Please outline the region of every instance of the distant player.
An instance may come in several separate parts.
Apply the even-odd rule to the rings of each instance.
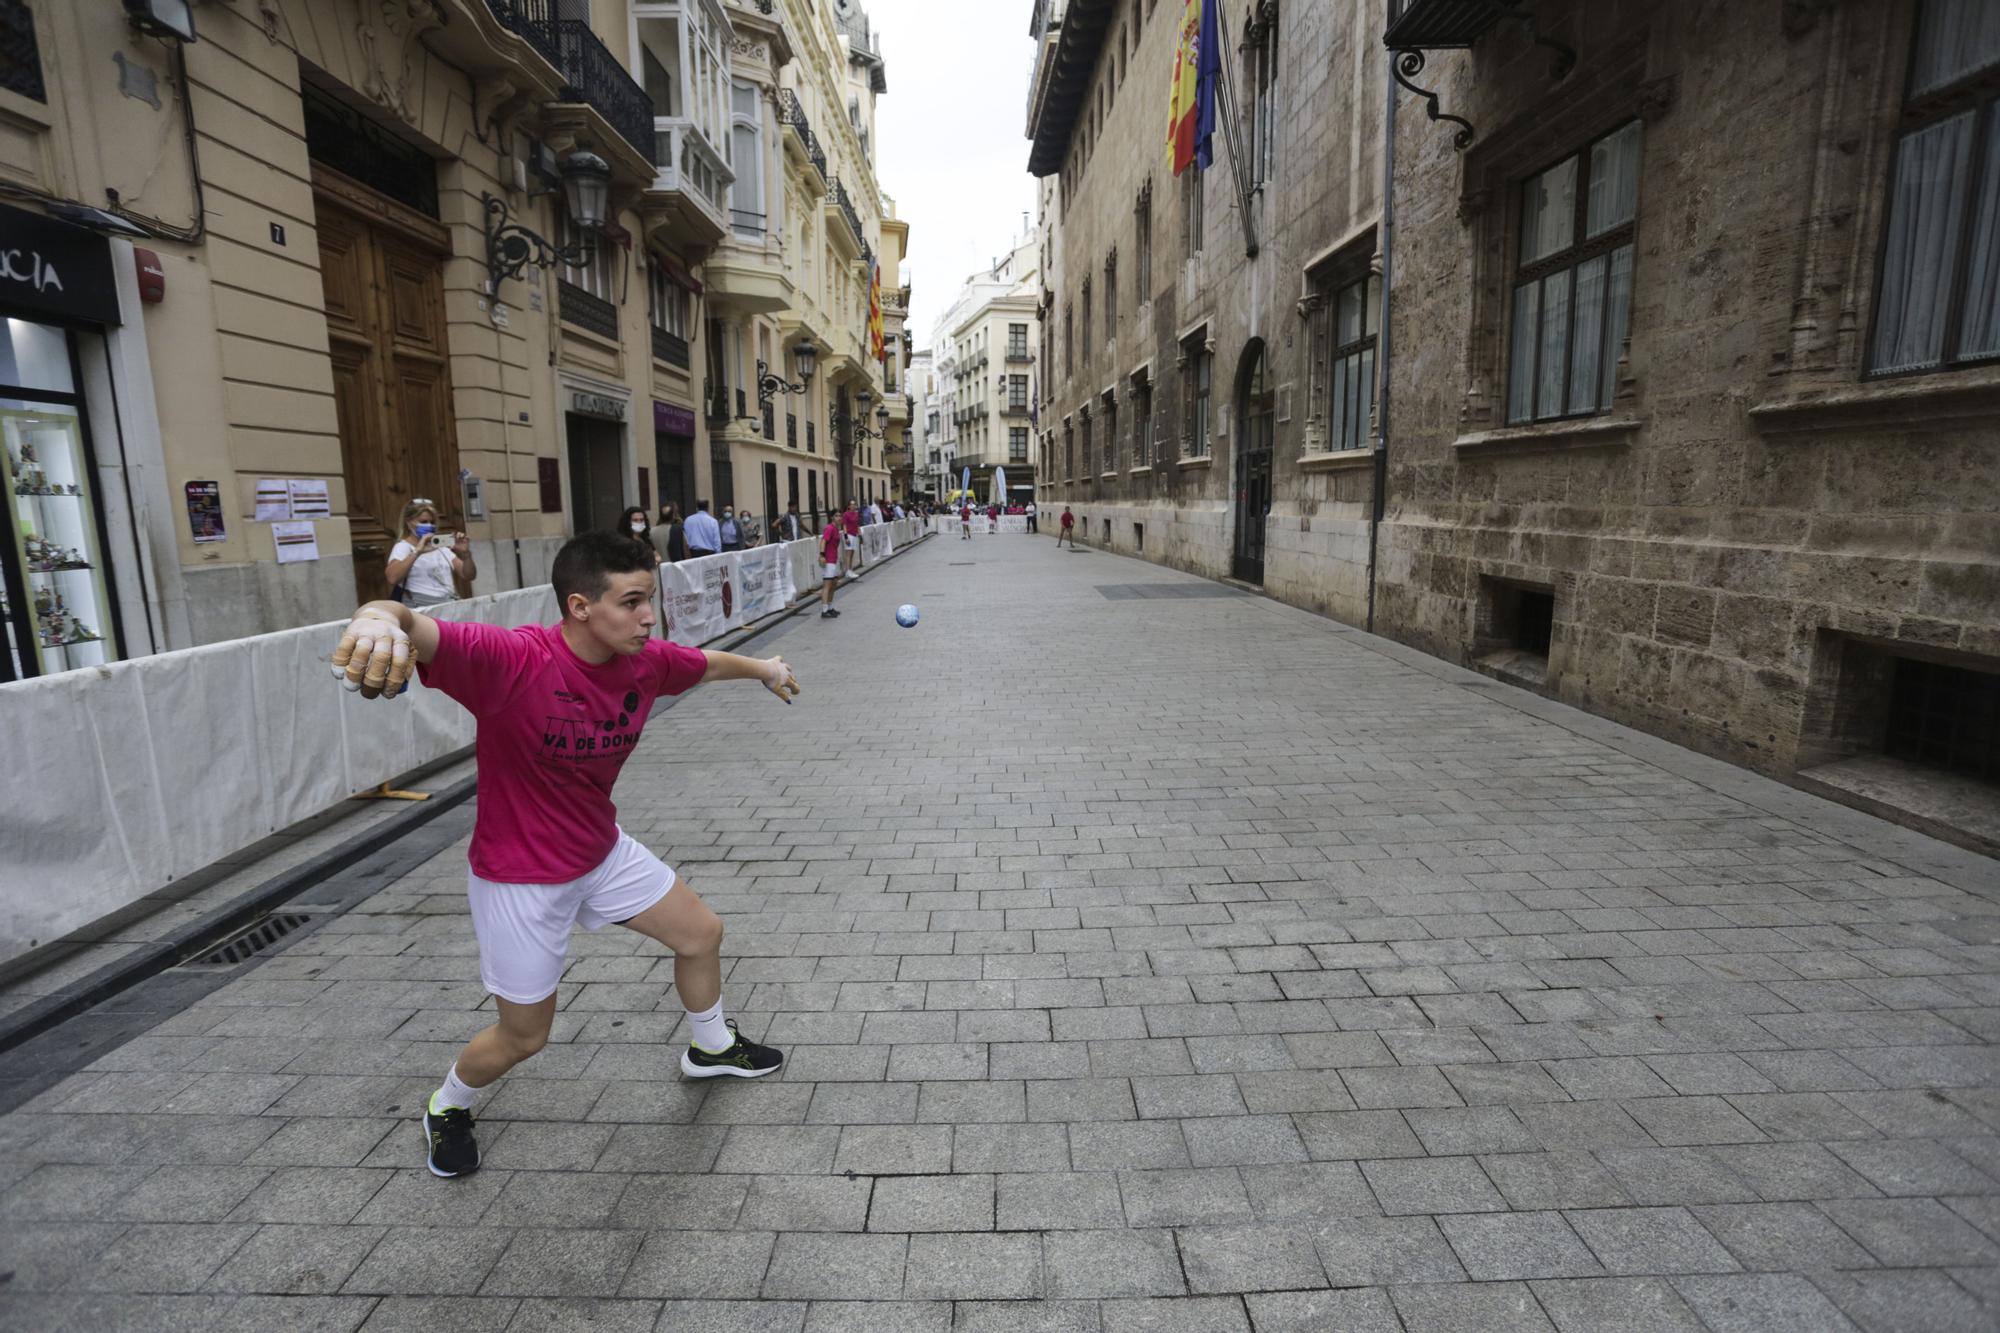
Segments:
[[[971,512],[969,504],[962,502],[959,511],[962,540],[969,540],[971,536]]]
[[[429,1169],[441,1178],[469,1174],[481,1165],[471,1111],[479,1095],[507,1071],[541,1050],[549,1036],[571,928],[621,924],[674,953],[674,988],[688,1016],[689,1045],[678,1062],[686,1077],[762,1077],[782,1067],[782,1053],[744,1038],[722,1014],[720,949],[724,923],[674,871],[619,828],[610,793],[656,702],[710,681],[754,679],[785,700],[799,688],[782,657],[759,660],[652,639],[655,554],[642,543],[615,533],[590,532],[565,542],[551,570],[562,618],[558,624],[505,630],[490,625],[439,621],[394,601],[369,602],[357,610],[330,660],[345,685],[369,698],[400,693],[412,671],[474,714],[480,790],[468,889],[484,987],[495,997],[498,1020],[468,1042],[422,1113]]]
[[[822,561],[822,618],[838,618],[841,614],[833,605],[835,589],[840,580],[842,569],[841,560],[844,537],[843,525],[838,515],[831,515],[820,537]]]
[[[1072,549],[1076,549],[1075,530],[1075,516],[1066,504],[1059,518],[1058,549],[1066,538]]]

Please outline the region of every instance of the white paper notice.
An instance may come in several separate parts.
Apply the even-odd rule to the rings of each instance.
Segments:
[[[276,546],[277,561],[281,564],[315,561],[319,558],[315,525],[310,521],[274,521],[271,530]]]
[[[286,480],[265,478],[258,481],[256,494],[255,521],[285,520],[291,517],[290,496]]]
[[[290,508],[290,517],[294,519],[330,518],[330,508],[327,482],[322,479],[290,479],[286,483],[289,492]]]

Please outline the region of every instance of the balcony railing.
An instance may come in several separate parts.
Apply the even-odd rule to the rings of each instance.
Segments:
[[[651,329],[652,355],[657,359],[684,369],[690,368],[690,347],[685,339],[663,328],[654,325]]]
[[[598,110],[617,133],[645,157],[655,163],[654,106],[644,90],[582,19],[557,20],[554,25],[559,57],[556,62],[566,81],[562,96],[564,100],[585,102]]]
[[[796,133],[808,157],[824,180],[829,175],[825,153],[812,128],[795,91],[790,89],[781,89],[779,93],[779,122]]]
[[[735,176],[698,126],[688,117],[653,117],[650,122],[655,146],[653,158],[659,169],[652,189],[657,191],[683,194],[696,201],[719,234],[725,230],[725,222],[730,216],[726,195]]]
[[[756,238],[762,238],[767,233],[767,218],[765,214],[745,211],[731,208],[730,213],[731,223],[734,231],[739,235]]]
[[[548,59],[551,64],[562,69],[560,46],[556,37],[555,0],[488,0],[488,7],[503,27],[521,37]]]
[[[1006,360],[1010,363],[1032,363],[1033,357],[1024,343],[1022,345],[1009,346],[1006,353]]]
[[[566,280],[558,279],[558,288],[560,317],[563,321],[616,341],[619,336],[617,309],[609,302]]]
[[[861,247],[865,257],[872,259],[872,252],[868,246],[861,221],[842,180],[836,175],[833,179],[829,197],[836,204],[848,223],[857,245]]]

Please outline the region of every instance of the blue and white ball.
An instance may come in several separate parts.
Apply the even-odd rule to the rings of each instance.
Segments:
[[[895,614],[897,623],[905,629],[913,628],[918,624],[920,617],[919,609],[914,604],[904,604],[898,608]]]

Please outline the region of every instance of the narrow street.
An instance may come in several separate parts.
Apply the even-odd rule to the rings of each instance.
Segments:
[[[414,1113],[464,1040],[489,1020],[463,891],[470,806],[445,816],[457,840],[393,888],[292,938],[207,997],[0,1120],[0,1327],[12,1329],[1016,1330],[1993,1329],[2000,1304],[2000,865],[1271,600],[1099,550],[1058,551],[1047,538],[934,539],[840,592],[841,619],[797,616],[745,650],[786,655],[805,689],[790,709],[750,685],[706,687],[657,719],[620,781],[620,818],[724,914],[729,1013],[790,1057],[776,1079],[716,1087],[682,1080],[670,959],[617,928],[574,936],[553,1041],[479,1107],[484,1169],[456,1182],[429,1176]]]

